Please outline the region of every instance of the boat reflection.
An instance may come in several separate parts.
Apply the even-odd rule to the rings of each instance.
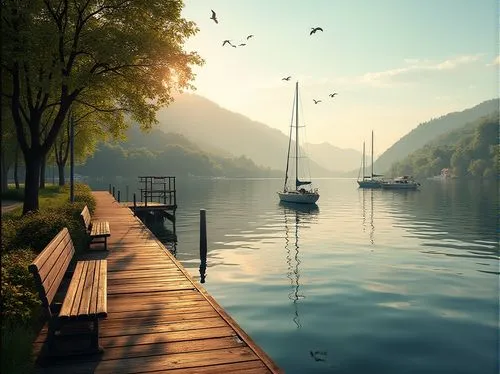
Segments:
[[[284,214],[285,234],[285,241],[286,261],[288,266],[287,273],[287,277],[290,281],[291,289],[287,297],[292,301],[294,310],[294,315],[292,319],[298,329],[302,327],[299,315],[299,300],[306,298],[300,291],[300,267],[301,261],[299,257],[299,228],[303,222],[311,221],[312,217],[320,211],[316,204],[297,204],[280,202],[280,206],[283,207]]]
[[[374,209],[373,205],[374,199],[374,190],[370,189],[369,190],[363,189],[361,190],[362,196],[362,229],[364,234],[366,231],[366,209],[367,211],[366,205],[368,205],[366,201],[368,198],[369,202],[369,223],[370,227],[369,236],[370,244],[373,245],[375,244],[375,240],[374,236],[375,232],[374,221]]]

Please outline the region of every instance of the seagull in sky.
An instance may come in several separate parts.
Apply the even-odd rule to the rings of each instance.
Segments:
[[[313,99],[314,103],[317,104],[323,101],[319,100]]]
[[[310,35],[311,35],[317,32],[318,31],[322,31],[323,33],[323,29],[320,27],[313,27],[312,29],[311,27]]]
[[[216,13],[212,10],[211,9],[212,14],[210,18],[211,19],[217,24],[218,24],[218,19],[217,21]]]
[[[282,78],[282,80],[287,81],[289,81],[291,78],[291,76],[287,76],[289,77]]]
[[[248,40],[253,37],[255,36],[253,35],[249,35],[245,38]]]
[[[329,94],[329,96],[333,98],[334,97],[339,94],[335,92],[336,93]]]
[[[238,45],[240,46],[246,46],[246,44],[245,43],[241,43],[241,44]]]
[[[231,46],[235,47],[231,42],[230,40],[224,40],[222,46],[226,46],[224,45],[229,44]]]

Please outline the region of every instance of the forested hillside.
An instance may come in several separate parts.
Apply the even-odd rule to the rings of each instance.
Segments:
[[[440,117],[421,124],[403,137],[386,151],[374,162],[374,169],[381,173],[385,173],[391,166],[395,162],[403,160],[408,155],[424,146],[438,137],[451,131],[462,128],[468,123],[472,122],[484,116],[490,115],[499,109],[499,99],[492,99],[460,112],[450,113]]]
[[[461,177],[494,178],[498,176],[499,159],[500,155],[499,138],[499,111],[467,125],[459,130],[452,131],[439,137],[422,148],[414,152],[403,160],[394,164],[390,170],[390,175],[413,175],[420,178],[439,175],[443,168],[450,168],[452,176]]]
[[[100,144],[94,155],[83,165],[78,167],[77,172],[89,176],[102,176],[102,170],[112,171],[115,176],[134,177],[141,175],[152,174],[184,176],[188,175],[205,176],[250,177],[277,177],[282,176],[282,172],[258,166],[251,160],[245,156],[237,157],[225,157],[221,155],[204,152],[196,145],[182,135],[171,133],[167,134],[160,130],[153,130],[148,133],[143,133],[135,127],[128,131],[126,141],[118,144]]]

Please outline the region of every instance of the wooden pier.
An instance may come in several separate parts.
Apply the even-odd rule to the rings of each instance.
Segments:
[[[98,204],[93,218],[110,221],[111,236],[108,240],[108,251],[90,251],[84,258],[106,258],[108,265],[108,317],[100,323],[100,342],[104,349],[104,354],[89,356],[68,356],[46,361],[44,366],[37,366],[37,373],[136,373],[157,372],[180,373],[278,373],[282,372],[261,348],[257,346],[229,315],[183,267],[162,244],[128,208],[120,204],[108,192],[93,192]],[[45,327],[34,342],[34,354],[42,358],[46,335]],[[68,349],[77,342],[70,334],[64,346]]]

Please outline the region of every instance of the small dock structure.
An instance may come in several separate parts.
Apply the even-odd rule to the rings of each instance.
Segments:
[[[140,201],[137,201],[137,196],[134,194],[133,204],[128,203],[129,208],[133,210],[134,214],[142,219],[150,217],[158,218],[159,217],[168,219],[172,222],[175,222],[175,214],[177,207],[176,184],[176,176],[139,176],[140,194]]]
[[[130,209],[116,201],[110,193],[98,191],[94,193],[97,204],[93,215],[96,219],[108,221],[112,234],[108,240],[108,251],[89,251],[83,254],[80,259],[107,259],[107,318],[101,321],[99,328],[99,337],[104,353],[97,355],[68,355],[46,361],[43,366],[36,367],[36,373],[159,373],[283,373],[270,358],[230,316],[204,288],[197,282]],[[78,342],[78,335],[65,330],[60,349],[71,351]],[[46,326],[38,336],[34,344],[35,357],[41,357],[47,336]]]

